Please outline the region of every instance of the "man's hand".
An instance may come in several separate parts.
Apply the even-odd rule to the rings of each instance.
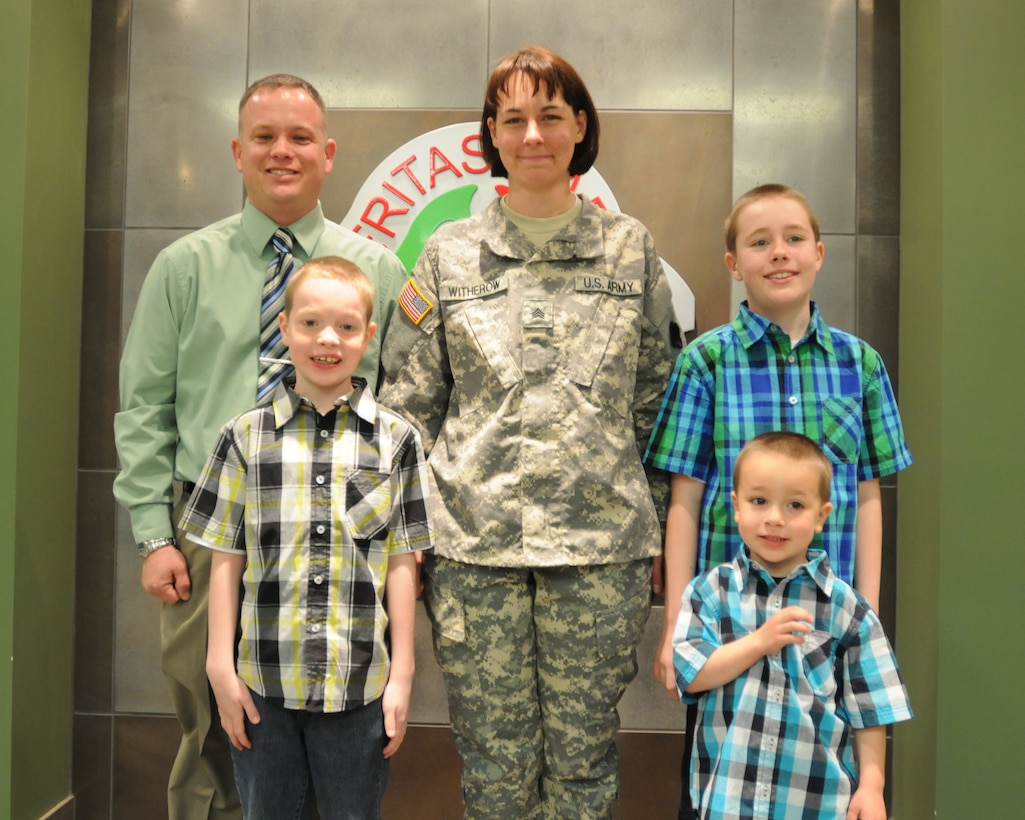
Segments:
[[[191,592],[191,583],[187,562],[183,554],[173,546],[166,546],[153,552],[143,560],[142,575],[142,587],[150,594],[167,603],[172,604],[189,599]]]

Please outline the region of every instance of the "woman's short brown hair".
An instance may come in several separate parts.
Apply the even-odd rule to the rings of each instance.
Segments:
[[[600,128],[597,113],[587,88],[574,68],[562,57],[540,46],[528,46],[503,58],[491,75],[487,85],[480,127],[480,135],[484,158],[489,165],[492,177],[506,177],[507,171],[492,140],[488,120],[497,116],[500,96],[507,94],[513,78],[521,74],[533,81],[535,94],[544,85],[550,100],[559,91],[575,114],[583,111],[586,118],[584,138],[576,145],[569,169],[570,176],[582,175],[590,170],[598,154]]]

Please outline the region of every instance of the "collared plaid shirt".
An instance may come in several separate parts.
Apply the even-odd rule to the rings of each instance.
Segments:
[[[197,542],[212,549],[245,552],[248,561],[244,570],[237,666],[240,677],[257,693],[287,708],[331,713],[356,707],[379,698],[389,677],[389,658],[385,640],[387,621],[383,598],[389,555],[432,547],[432,536],[427,513],[428,480],[419,436],[407,422],[377,404],[364,379],[353,377],[354,390],[323,417],[285,382],[277,386],[271,402],[241,415],[226,424],[201,474],[180,526]]]
[[[823,550],[809,550],[809,559],[778,583],[752,559],[745,547],[736,559],[694,579],[685,594],[673,641],[677,683],[685,702],[697,702],[699,712],[691,777],[691,795],[703,818],[844,818],[857,781],[857,766],[853,755],[851,730],[891,724],[912,717],[908,696],[892,650],[879,621],[865,599],[832,573]],[[764,657],[728,685],[696,695],[683,692],[717,648],[753,632],[777,611],[797,604],[814,615],[813,631],[802,644],[788,645],[775,655]]]
[[[750,311],[745,301],[734,321],[701,335],[679,355],[645,455],[645,462],[668,472],[686,474],[706,484],[699,527],[697,574],[734,558],[742,547],[729,495],[733,482],[733,463],[745,443],[762,432],[781,430],[799,431],[820,444],[833,464],[832,502],[835,506],[814,546],[825,548],[835,573],[848,584],[854,582],[856,524],[859,482],[893,474],[911,464],[894,395],[881,358],[875,350],[853,335],[825,325],[813,301],[809,327],[804,337],[792,348],[787,334],[764,318]]]

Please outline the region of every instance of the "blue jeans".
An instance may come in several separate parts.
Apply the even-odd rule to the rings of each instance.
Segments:
[[[270,703],[253,691],[253,699],[262,719],[258,725],[246,721],[246,732],[253,747],[240,751],[232,747],[235,777],[246,820],[296,820],[309,814],[308,779],[312,780],[317,807],[322,820],[379,820],[381,802],[388,779],[388,763],[383,756],[385,740],[381,699],[351,710],[335,713],[321,713],[287,709]]]

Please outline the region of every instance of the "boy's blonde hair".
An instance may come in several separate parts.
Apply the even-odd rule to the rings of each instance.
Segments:
[[[831,484],[833,476],[833,467],[827,456],[815,442],[803,434],[786,431],[776,431],[761,434],[747,442],[736,459],[733,472],[733,483],[735,491],[740,485],[743,463],[751,453],[766,453],[812,464],[819,471],[819,496],[823,503],[829,502],[831,497]]]
[[[748,206],[759,200],[774,197],[781,197],[791,199],[799,203],[806,211],[816,242],[820,242],[820,227],[817,217],[805,197],[795,189],[779,183],[769,183],[755,187],[744,194],[737,200],[725,222],[725,241],[727,250],[732,254],[736,254],[737,225],[741,212]]]
[[[373,284],[363,271],[353,262],[337,256],[324,256],[310,260],[290,277],[284,293],[284,314],[290,313],[294,302],[294,295],[300,284],[308,279],[332,279],[353,286],[359,295],[365,307],[367,324],[371,321],[374,304],[374,293]]]

